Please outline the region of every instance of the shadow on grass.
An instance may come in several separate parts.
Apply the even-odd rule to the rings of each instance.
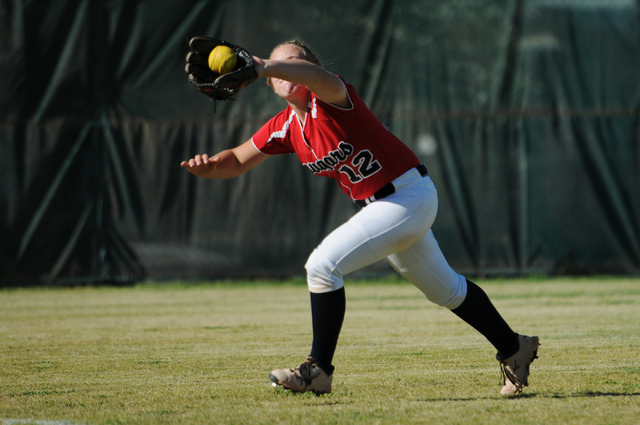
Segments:
[[[525,399],[537,397],[537,393],[526,393],[528,394],[523,394],[511,396],[498,396],[476,397],[445,397],[425,398],[415,399],[412,401],[427,402],[434,402],[449,401],[456,402],[488,400],[508,400]]]
[[[565,395],[561,394],[554,394],[547,397],[550,398],[558,398],[562,399],[575,398],[604,397],[635,397],[640,396],[640,393],[636,392],[631,393],[627,392],[612,392],[590,391],[586,391],[573,394],[569,394]]]
[[[510,396],[492,397],[445,397],[435,398],[417,399],[413,401],[427,402],[450,401],[456,402],[465,401],[472,401],[498,399],[509,400],[514,400],[529,399],[539,397],[543,398],[560,399],[588,398],[597,397],[636,397],[640,396],[640,393],[636,392],[611,392],[588,391],[569,394],[548,394],[528,393]]]

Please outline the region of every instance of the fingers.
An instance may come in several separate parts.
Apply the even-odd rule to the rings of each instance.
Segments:
[[[197,155],[190,159],[186,161],[181,162],[180,166],[184,168],[191,168],[205,166],[209,167],[215,165],[213,164],[219,161],[219,157],[215,155],[212,159],[206,153],[201,155]]]
[[[208,159],[209,159],[207,154],[202,154],[204,155],[197,155],[192,158],[188,161],[191,167],[205,165],[209,163]]]

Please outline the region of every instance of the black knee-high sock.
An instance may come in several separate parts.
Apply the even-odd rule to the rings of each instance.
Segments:
[[[460,306],[451,311],[478,331],[489,340],[503,357],[507,358],[516,353],[519,348],[518,334],[513,331],[496,309],[483,289],[471,281],[467,280],[468,289],[466,298]]]
[[[334,369],[332,362],[344,318],[346,307],[346,300],[344,287],[336,291],[325,293],[311,293],[311,304],[313,335],[313,343],[310,355],[327,374],[331,375]]]

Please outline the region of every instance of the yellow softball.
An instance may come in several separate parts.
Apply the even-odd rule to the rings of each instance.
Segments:
[[[233,50],[229,47],[224,45],[217,45],[210,53],[208,60],[208,64],[211,70],[219,74],[225,74],[234,70],[237,62],[237,56]]]

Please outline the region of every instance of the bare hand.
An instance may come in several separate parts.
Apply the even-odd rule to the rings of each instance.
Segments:
[[[187,161],[182,161],[180,166],[187,169],[191,173],[197,176],[205,176],[216,168],[221,158],[217,155],[211,158],[206,154],[201,155],[197,155]]]

